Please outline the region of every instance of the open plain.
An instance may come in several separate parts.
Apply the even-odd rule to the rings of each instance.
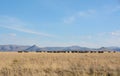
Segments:
[[[0,52],[0,76],[120,76],[120,53],[40,53],[32,52],[26,53],[8,52]]]

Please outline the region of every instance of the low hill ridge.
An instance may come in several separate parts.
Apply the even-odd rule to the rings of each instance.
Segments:
[[[76,46],[62,47],[40,47],[36,45],[28,46],[14,45],[0,45],[0,51],[91,51],[89,50],[95,51],[99,51],[97,50],[104,51],[120,51],[120,47],[104,47],[93,49],[95,48],[91,48]]]

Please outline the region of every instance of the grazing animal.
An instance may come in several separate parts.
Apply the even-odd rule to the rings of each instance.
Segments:
[[[18,51],[18,53],[22,53],[24,51]]]

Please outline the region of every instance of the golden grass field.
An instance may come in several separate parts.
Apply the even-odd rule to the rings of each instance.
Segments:
[[[36,52],[30,53],[26,53],[8,52],[0,52],[0,76],[120,76],[120,53],[100,53],[102,54],[94,53],[75,53],[77,54],[69,53],[35,53]]]

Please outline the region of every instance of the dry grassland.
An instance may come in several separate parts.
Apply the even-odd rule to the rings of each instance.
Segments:
[[[20,53],[10,52],[12,53],[6,52],[0,52],[0,76],[120,76],[120,53],[105,53],[101,54],[95,53],[84,53],[86,54],[80,53],[76,54],[68,53],[34,53]]]

